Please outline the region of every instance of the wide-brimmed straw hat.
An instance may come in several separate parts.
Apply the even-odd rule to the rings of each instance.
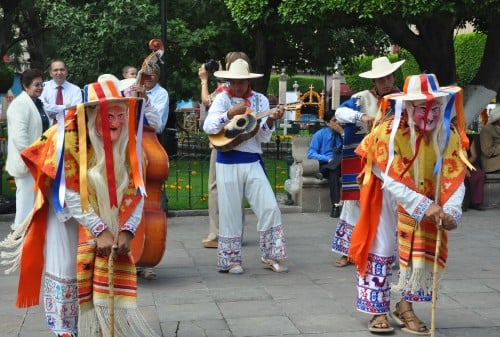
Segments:
[[[440,88],[437,78],[434,74],[420,74],[418,75],[411,75],[406,78],[404,86],[403,93],[389,94],[391,95],[384,96],[389,99],[401,99],[404,101],[427,100],[446,96],[450,95],[450,91],[455,92],[461,89],[458,87],[450,87]]]
[[[372,70],[359,74],[359,76],[364,78],[375,79],[384,77],[393,73],[406,61],[404,60],[398,61],[392,64],[387,57],[380,57],[372,60]]]
[[[114,75],[112,74],[102,74],[98,77],[97,82],[103,82],[107,80],[112,80],[121,92],[125,91],[124,90],[129,88],[136,83],[136,78],[128,78],[120,80]]]
[[[85,85],[83,92],[83,102],[84,106],[91,106],[98,105],[103,99],[107,102],[124,102],[128,105],[129,99],[141,100],[143,98],[133,97],[124,97],[121,92],[118,86],[118,83],[111,79],[106,79],[104,80]],[[67,109],[72,109],[77,106],[72,106]]]
[[[500,120],[500,105],[498,102],[493,110],[491,110],[490,115],[488,119],[488,124],[492,124]]]
[[[225,70],[217,71],[214,74],[215,77],[226,79],[245,79],[258,78],[263,76],[263,74],[251,73],[249,69],[249,64],[245,60],[241,59],[237,59],[230,64],[229,70]]]
[[[119,90],[122,91],[123,91],[129,88],[135,84],[136,84],[137,80],[136,78],[127,78],[119,81],[118,86]]]

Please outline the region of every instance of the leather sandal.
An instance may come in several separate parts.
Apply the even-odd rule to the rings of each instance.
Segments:
[[[396,310],[392,313],[392,317],[396,323],[402,327],[402,331],[417,335],[430,335],[430,331],[422,321],[417,317],[409,303],[399,302],[396,305]]]
[[[386,333],[393,332],[394,330],[395,329],[391,326],[389,322],[386,314],[382,314],[378,315],[374,315],[373,317],[370,321],[368,325],[368,329],[370,332],[379,333]]]
[[[275,272],[281,273],[282,272],[288,272],[288,267],[284,266],[281,262],[266,258],[263,255],[261,258],[261,262],[268,268],[274,271]]]
[[[344,267],[353,263],[348,260],[347,256],[342,256],[340,259],[335,262],[335,267]]]

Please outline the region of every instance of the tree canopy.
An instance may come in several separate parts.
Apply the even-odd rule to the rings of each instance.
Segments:
[[[436,73],[443,86],[457,81],[457,68],[453,45],[456,29],[468,22],[485,35],[484,54],[477,71],[469,81],[478,88],[469,98],[481,97],[477,101],[470,99],[477,112],[494,96],[500,86],[500,9],[497,0],[311,0],[306,2],[294,0],[176,0],[167,2],[167,40],[165,44],[166,79],[162,79],[173,98],[197,97],[199,93],[197,70],[200,64],[211,58],[222,60],[227,51],[243,50],[251,57],[253,70],[266,75],[254,85],[258,91],[265,92],[271,72],[285,67],[288,74],[293,75],[299,70],[320,75],[331,73],[338,59],[348,60],[359,55],[379,55],[384,53],[391,43],[396,43],[412,53],[422,70]],[[4,54],[21,53],[19,41],[26,41],[32,67],[45,68],[52,59],[61,59],[67,63],[72,81],[81,86],[96,79],[99,74],[106,73],[120,74],[120,68],[127,64],[139,65],[148,53],[147,44],[150,39],[163,36],[158,1],[110,0],[106,2],[74,0],[23,0],[17,1],[1,0],[0,51]]]
[[[293,22],[308,22],[319,17],[330,16],[340,12],[349,15],[356,15],[360,22],[380,27],[396,43],[408,50],[415,57],[422,71],[432,72],[436,74],[442,85],[446,85],[456,83],[456,62],[453,43],[456,29],[462,27],[467,23],[471,23],[478,30],[486,34],[486,40],[484,54],[478,71],[470,83],[477,85],[471,90],[466,92],[466,109],[469,121],[478,114],[491,100],[497,93],[500,87],[500,22],[498,18],[500,14],[500,7],[497,0],[439,0],[313,0],[306,2],[294,0],[282,1],[279,11],[283,19]]]

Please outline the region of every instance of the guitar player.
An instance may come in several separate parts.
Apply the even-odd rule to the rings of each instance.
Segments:
[[[275,272],[285,272],[289,270],[282,262],[287,256],[281,213],[273,191],[265,173],[261,156],[262,152],[261,143],[270,141],[274,127],[274,120],[281,118],[285,110],[281,107],[271,112],[268,117],[264,117],[256,123],[253,136],[243,141],[235,143],[234,147],[217,150],[216,167],[219,213],[219,232],[217,262],[217,271],[233,274],[240,274],[244,272],[242,265],[242,211],[241,204],[245,196],[257,218],[257,229],[260,240],[261,261],[265,267]],[[269,101],[263,94],[253,91],[250,82],[252,78],[262,77],[263,75],[250,72],[248,62],[242,59],[237,59],[231,63],[228,70],[221,70],[214,73],[216,77],[226,79],[230,85],[217,95],[211,105],[203,127],[204,131],[210,135],[219,134],[230,121],[237,116],[252,112],[258,113],[269,110]]]

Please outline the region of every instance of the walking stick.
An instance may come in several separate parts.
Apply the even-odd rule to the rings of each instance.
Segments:
[[[437,275],[438,271],[439,255],[441,245],[442,235],[442,231],[441,227],[442,223],[442,219],[440,219],[438,224],[437,231],[436,243],[434,260],[433,269],[432,292],[431,320],[431,337],[435,337],[435,319],[436,313],[437,291],[437,283],[438,279]],[[442,167],[438,173],[436,181],[435,196],[434,200],[439,206],[440,202],[441,183],[442,173]]]
[[[431,337],[435,337],[435,318],[436,312],[437,290],[437,277],[439,258],[439,254],[441,243],[442,235],[442,231],[441,226],[442,220],[440,220],[438,230],[436,242],[436,246],[435,253],[433,269],[432,297],[431,325]]]
[[[116,257],[117,243],[117,236],[116,234],[114,243],[108,260],[108,272],[109,294],[109,328],[110,332],[109,336],[114,337],[115,327],[115,317],[114,306],[115,302],[114,293],[114,261]]]

